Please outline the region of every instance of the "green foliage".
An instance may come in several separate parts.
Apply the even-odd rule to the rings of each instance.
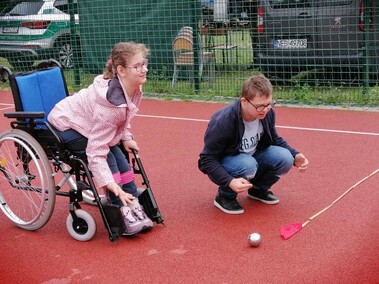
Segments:
[[[171,79],[169,70],[167,66],[163,66],[160,70],[150,70],[149,77],[144,89],[146,97],[156,97],[167,100],[202,101],[230,101],[239,96],[241,87],[244,80],[250,76],[260,74],[259,69],[250,69],[247,60],[249,60],[241,55],[240,61],[245,63],[222,65],[217,67],[215,81],[210,85],[208,81],[201,81],[199,90],[195,90],[186,78],[180,79],[174,87],[171,86]],[[294,76],[288,84],[280,84],[274,85],[274,96],[277,101],[282,104],[298,105],[321,106],[337,106],[345,108],[354,107],[375,108],[379,108],[379,86],[370,86],[367,91],[361,86],[350,86],[340,83],[332,82],[321,84],[315,80],[310,81],[304,80],[310,78],[315,75],[318,71],[312,71],[316,73],[301,74],[298,76]],[[74,93],[92,83],[95,74],[90,74],[80,73],[80,84],[76,85],[74,79],[74,71],[71,69],[65,69],[65,75],[68,87],[70,93]],[[11,68],[7,61],[0,58],[0,65]],[[0,83],[0,89],[9,89],[8,83]],[[245,51],[241,50],[239,52],[243,53]]]

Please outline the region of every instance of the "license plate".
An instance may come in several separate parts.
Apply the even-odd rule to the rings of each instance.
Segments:
[[[307,48],[307,39],[278,39],[274,40],[274,48],[283,49],[292,49],[303,48]]]
[[[18,31],[19,27],[2,27],[2,32],[5,33],[18,33]]]

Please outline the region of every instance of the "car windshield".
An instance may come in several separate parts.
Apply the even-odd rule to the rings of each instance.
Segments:
[[[19,3],[15,5],[14,3],[6,7],[1,13],[2,16],[6,15],[13,16],[35,15],[39,12],[44,3],[43,1],[27,1],[22,2],[19,2]]]
[[[69,6],[68,0],[58,0],[54,2],[54,7],[67,14],[69,14],[70,11],[69,10],[70,7]],[[78,5],[77,0],[72,0],[73,4],[73,10],[76,15],[78,12]]]

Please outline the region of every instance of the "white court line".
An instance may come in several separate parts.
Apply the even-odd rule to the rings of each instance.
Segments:
[[[344,130],[334,130],[330,129],[312,128],[296,127],[288,126],[281,126],[277,125],[276,127],[279,128],[288,129],[301,130],[310,131],[323,132],[340,133],[349,134],[364,135],[375,136],[379,136],[379,133],[365,132],[350,131]],[[151,118],[165,119],[176,120],[188,121],[203,122],[209,122],[209,120],[201,119],[186,118],[178,117],[163,116],[149,115],[137,114],[136,116]]]
[[[0,111],[5,110],[12,109],[15,107],[13,106],[15,105],[11,104],[0,103],[0,106],[4,106],[5,107],[0,107]]]

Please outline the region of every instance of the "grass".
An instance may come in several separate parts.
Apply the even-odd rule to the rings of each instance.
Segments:
[[[224,63],[222,52],[219,50],[215,51],[216,55],[216,78],[211,86],[208,81],[201,81],[199,90],[194,90],[184,74],[174,87],[171,86],[171,76],[168,66],[163,66],[158,70],[149,69],[148,81],[144,87],[146,97],[157,97],[162,99],[171,100],[177,99],[188,101],[230,101],[234,99],[239,95],[242,84],[245,79],[261,72],[258,68],[250,69],[252,60],[251,55],[252,54],[250,37],[248,31],[233,31],[230,34],[229,42],[238,42],[238,47],[237,54],[238,62],[236,63],[234,53],[237,50],[228,50],[229,62]],[[379,109],[379,87],[376,86],[365,89],[361,86],[347,83],[342,81],[321,81],[316,77],[323,72],[318,70],[311,70],[311,71],[299,73],[292,77],[291,80],[285,83],[278,82],[274,86],[274,96],[278,103],[296,105],[305,105],[317,107],[324,106],[329,106],[346,108],[355,107],[362,107],[374,109]],[[74,72],[71,70],[65,70],[65,76],[70,94],[90,85],[95,75],[93,74],[86,74],[80,71],[80,84],[74,84]],[[225,43],[225,36],[218,36],[213,39],[215,44],[220,44]],[[0,58],[0,65],[10,67],[6,59]],[[0,83],[0,89],[9,89],[7,84]],[[208,39],[203,39],[204,42]]]

